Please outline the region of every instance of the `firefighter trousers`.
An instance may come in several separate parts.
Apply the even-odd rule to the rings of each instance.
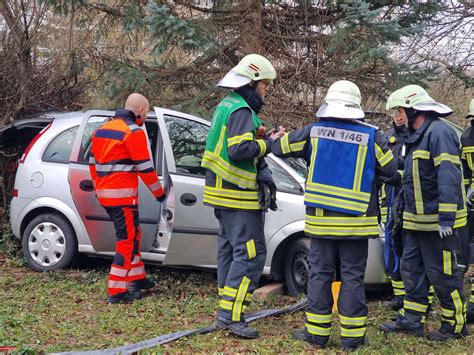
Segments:
[[[253,292],[257,286],[262,273],[266,257],[266,245],[264,233],[264,214],[260,211],[230,210],[216,208],[214,212],[219,224],[217,267],[219,295],[219,306],[218,317],[236,322],[243,321],[243,315],[251,302]]]
[[[452,334],[461,332],[465,322],[463,306],[463,275],[457,264],[458,260],[456,249],[457,241],[455,236],[441,239],[437,232],[423,232],[405,231],[404,236],[404,248],[401,263],[401,271],[406,291],[403,307],[397,315],[397,323],[409,329],[415,329],[423,326],[428,306],[428,293],[430,284],[433,285],[441,305],[441,329],[445,332]]]
[[[335,275],[337,262],[340,261],[340,268],[341,286],[338,299],[338,308],[341,327],[341,345],[350,347],[359,345],[365,341],[366,324],[368,311],[365,297],[364,278],[368,254],[368,239],[353,240],[340,240],[316,238],[311,238],[309,261],[310,267],[307,297],[309,306],[306,315],[306,330],[322,347],[327,344],[331,331],[333,299],[331,286]]]
[[[390,279],[394,298],[399,298],[401,303],[406,293],[405,286],[401,274],[400,268],[401,260],[403,253],[403,241],[402,234],[400,231],[399,236],[394,237],[392,241],[385,239],[385,243],[390,243],[385,247],[388,247],[388,265],[386,265],[386,273]],[[430,284],[428,298],[429,306],[433,303],[435,292],[434,287]]]
[[[144,279],[146,277],[143,260],[141,259],[140,250],[141,230],[139,224],[138,206],[133,205],[131,206],[104,207],[112,220],[116,231],[116,253],[113,260],[109,275],[107,290],[108,296],[113,296],[127,291],[129,283],[132,281]]]

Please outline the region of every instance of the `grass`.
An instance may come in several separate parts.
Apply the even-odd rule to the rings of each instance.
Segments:
[[[152,276],[160,285],[141,300],[129,305],[108,305],[105,300],[105,284],[110,261],[95,259],[87,259],[86,266],[52,273],[37,273],[32,271],[16,258],[2,253],[0,257],[0,346],[11,346],[22,352],[48,352],[107,349],[146,340],[166,333],[206,326],[213,322],[216,312],[216,278],[214,274],[196,271],[150,268]],[[303,311],[299,313],[268,318],[251,323],[261,332],[261,337],[253,341],[236,338],[221,330],[213,333],[186,338],[148,350],[163,352],[313,352],[312,347],[305,343],[292,339],[290,332],[303,326]],[[395,314],[382,308],[380,297],[372,294],[369,306],[368,344],[357,352],[362,353],[474,353],[473,336],[459,341],[443,344],[407,336],[387,335],[377,330],[380,323],[388,320]],[[288,296],[276,296],[264,301],[253,303],[250,311],[266,308],[283,307],[297,300]],[[338,339],[339,327],[335,321],[328,351],[340,352]],[[435,329],[439,324],[439,312],[428,322],[427,329]]]

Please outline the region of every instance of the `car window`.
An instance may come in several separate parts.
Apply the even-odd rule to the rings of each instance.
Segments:
[[[50,142],[45,151],[43,155],[42,160],[47,162],[62,163],[68,164],[70,159],[71,154],[73,145],[79,126],[75,126],[64,131],[59,134]]]
[[[277,187],[278,191],[291,193],[294,194],[303,194],[303,190],[301,186],[286,170],[273,160],[267,156],[266,161],[272,172],[272,176],[275,183]]]
[[[205,176],[205,169],[200,166],[206,143],[208,131],[208,126],[204,124],[190,120],[174,116],[165,115],[164,118],[171,142],[176,168],[176,172],[182,174],[188,174],[201,176]]]
[[[95,130],[102,126],[110,117],[104,116],[90,116],[87,122],[81,141],[81,148],[78,161],[87,163],[89,158],[91,146],[91,139],[93,134]],[[153,161],[155,161],[156,150],[157,138],[158,129],[156,123],[150,122],[146,122],[145,124],[153,157]]]
[[[110,117],[104,116],[90,116],[87,122],[81,141],[81,147],[78,159],[79,162],[88,162],[90,153],[91,145],[91,138],[95,130],[104,124]]]
[[[296,158],[291,157],[282,159],[289,165],[300,175],[306,179],[307,178],[307,174],[308,168],[305,160],[301,158]]]

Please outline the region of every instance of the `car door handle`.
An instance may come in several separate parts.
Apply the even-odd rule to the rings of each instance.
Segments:
[[[185,193],[181,195],[180,200],[182,204],[187,206],[191,206],[195,205],[197,201],[197,197],[194,195],[190,193]]]
[[[92,181],[90,180],[82,180],[79,185],[80,189],[87,192],[91,192],[94,191],[94,187]]]

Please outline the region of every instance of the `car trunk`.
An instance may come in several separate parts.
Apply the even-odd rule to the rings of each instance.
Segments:
[[[18,120],[10,124],[0,128],[0,209],[5,210],[12,197],[13,188],[16,170],[18,165],[18,161],[29,144],[38,133],[54,119],[53,116],[38,116],[31,118]]]

